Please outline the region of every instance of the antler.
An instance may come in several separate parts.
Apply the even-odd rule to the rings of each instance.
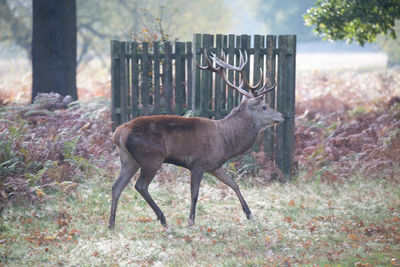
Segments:
[[[198,68],[204,70],[208,69],[219,74],[229,86],[235,89],[240,93],[249,97],[252,98],[265,94],[276,87],[275,82],[272,87],[266,88],[267,84],[268,83],[264,82],[262,87],[256,91],[256,89],[260,86],[262,79],[261,77],[256,85],[252,86],[249,83],[245,73],[244,68],[248,61],[247,53],[245,50],[245,59],[240,49],[239,51],[240,54],[239,67],[233,66],[226,62],[226,56],[223,50],[221,50],[221,58],[218,58],[215,54],[211,53],[213,62],[219,67],[214,67],[207,55],[206,49],[204,49],[204,58],[207,63],[207,66],[201,66],[196,62]],[[225,71],[228,70],[238,71],[241,75],[241,82],[239,86],[237,86],[230,82],[227,77]],[[244,90],[242,85],[244,85],[250,89],[251,93]],[[262,70],[260,67],[260,73],[262,78]]]
[[[207,66],[201,66],[196,62],[197,67],[203,70],[207,70],[207,69],[220,75],[227,84],[231,87],[238,91],[239,93],[249,97],[254,97],[253,95],[243,89],[243,85],[244,83],[243,78],[239,86],[237,86],[229,81],[228,78],[225,73],[225,69],[221,66],[217,67],[214,67],[212,62],[210,60],[207,55],[206,49],[204,49],[204,58],[207,63]],[[212,58],[215,63],[215,59],[219,59],[214,55],[216,54],[212,54]],[[225,55],[223,52],[222,57],[225,61]]]

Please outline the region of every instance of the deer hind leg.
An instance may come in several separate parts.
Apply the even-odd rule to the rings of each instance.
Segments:
[[[135,185],[135,189],[137,190],[150,206],[152,208],[161,224],[165,227],[167,227],[166,220],[164,215],[160,208],[157,205],[150,195],[148,191],[149,185],[150,183],[153,179],[158,170],[161,166],[163,161],[158,162],[153,159],[152,163],[141,166],[141,173]]]
[[[215,170],[210,172],[213,175],[228,186],[233,189],[239,199],[240,202],[243,210],[247,217],[247,219],[251,219],[252,215],[250,210],[241,193],[239,187],[235,181],[230,177],[227,175],[225,171],[221,168]]]
[[[115,227],[116,212],[118,201],[122,192],[133,176],[139,168],[139,164],[126,152],[120,150],[121,166],[121,170],[118,178],[115,182],[112,187],[112,200],[110,216],[109,221],[109,228],[112,229]]]
[[[195,213],[197,201],[199,193],[199,189],[201,181],[203,177],[204,171],[192,170],[191,173],[191,206],[190,213],[188,221],[188,226],[193,226],[195,223]]]

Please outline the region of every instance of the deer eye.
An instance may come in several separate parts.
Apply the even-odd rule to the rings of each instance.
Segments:
[[[262,110],[267,110],[267,107],[265,106],[261,107],[264,109]]]

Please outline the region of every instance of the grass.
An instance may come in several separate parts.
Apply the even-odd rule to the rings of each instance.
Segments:
[[[311,181],[296,181],[285,183],[271,183],[264,185],[249,182],[242,178],[239,182],[243,194],[253,212],[254,220],[247,220],[233,191],[209,176],[203,181],[198,202],[196,225],[190,229],[187,225],[190,203],[190,190],[188,173],[176,168],[166,167],[165,171],[170,177],[166,178],[159,174],[151,185],[150,192],[165,214],[169,226],[166,230],[159,224],[149,206],[134,189],[131,182],[121,196],[117,213],[116,230],[110,231],[107,227],[110,204],[110,190],[113,180],[103,177],[93,177],[79,184],[72,190],[61,189],[50,192],[43,192],[39,205],[13,206],[3,212],[0,227],[0,265],[13,266],[57,265],[80,266],[119,266],[134,265],[189,266],[195,264],[201,266],[257,266],[303,264],[357,266],[395,265],[400,263],[400,222],[399,218],[400,202],[400,187],[385,180],[371,180],[356,176],[341,184],[328,184]]]

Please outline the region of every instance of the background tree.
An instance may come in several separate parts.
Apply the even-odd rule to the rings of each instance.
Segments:
[[[396,24],[394,28],[396,35],[396,39],[391,38],[387,36],[380,36],[377,40],[377,42],[381,45],[383,50],[387,52],[388,56],[389,65],[391,65],[400,64],[400,44],[398,36],[400,36],[400,20],[396,20]]]
[[[214,0],[193,1],[175,0],[152,0],[146,1],[134,0],[99,1],[76,0],[77,24],[77,64],[86,63],[94,59],[100,59],[104,64],[108,63],[110,39],[119,39],[144,38],[156,34],[158,39],[162,39],[162,36],[167,36],[171,40],[179,39],[187,41],[192,40],[192,33],[203,32],[218,33],[225,32],[231,27],[232,19],[230,7],[222,1]],[[24,51],[30,58],[32,22],[32,0],[0,0],[0,42],[5,53],[4,48],[8,51]],[[206,16],[197,10],[208,10]],[[221,10],[225,11],[221,17]]]
[[[33,20],[32,43],[32,75],[33,79],[32,90],[32,101],[39,92],[56,92],[62,95],[70,95],[73,99],[77,99],[76,76],[76,38],[77,34],[76,23],[76,4],[75,0],[60,0],[56,1],[42,0],[33,0]]]
[[[31,0],[16,0],[14,1],[0,0],[0,42],[8,48],[12,47],[14,51],[15,50],[22,49],[26,54],[29,58],[31,55],[31,35],[32,23],[31,19],[32,15],[32,5]]]
[[[374,42],[379,34],[386,35],[396,40],[395,20],[400,18],[400,0],[354,0],[350,1],[344,0],[318,0],[313,7],[309,9],[304,17],[308,26],[315,26],[315,31],[326,39],[335,40],[346,40],[350,43],[355,41],[361,45]]]

